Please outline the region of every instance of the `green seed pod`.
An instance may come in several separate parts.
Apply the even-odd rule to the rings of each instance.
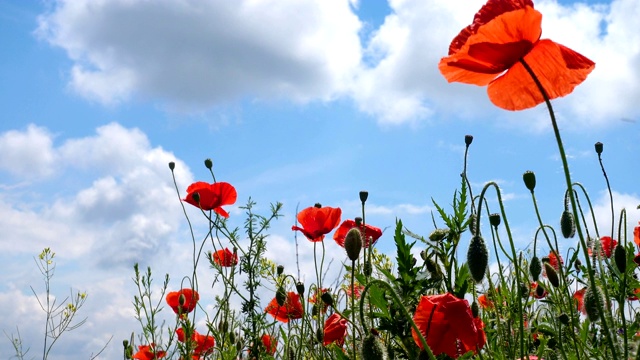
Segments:
[[[584,308],[587,314],[588,319],[593,322],[597,321],[600,317],[600,313],[598,303],[602,301],[602,296],[599,289],[596,287],[589,287],[585,293],[584,298]]]
[[[614,258],[616,265],[621,273],[624,273],[626,270],[626,260],[627,262],[625,248],[620,244],[618,244],[615,249],[614,252]]]
[[[211,159],[209,158],[208,158],[204,160],[205,167],[210,170],[212,169],[213,164]]]
[[[469,247],[467,254],[467,263],[472,277],[476,283],[480,283],[483,279],[488,265],[488,251],[485,243],[482,237],[478,236],[474,236],[471,241]]]
[[[326,305],[333,306],[334,302],[333,298],[330,292],[325,292],[321,294],[321,299]]]
[[[576,229],[575,222],[573,215],[570,211],[565,210],[562,213],[560,221],[561,229],[564,238],[568,239],[569,238],[573,238],[575,234]]]
[[[233,332],[229,332],[229,339],[231,343],[234,343],[235,342],[236,334]]]
[[[171,161],[173,162],[169,162],[168,165],[171,171],[173,171],[175,168],[175,162]]]
[[[364,339],[362,343],[361,354],[362,352],[362,359],[373,360],[383,360],[387,358],[385,350],[379,339],[373,334],[368,334]]]
[[[303,297],[305,292],[305,286],[302,282],[298,282],[296,285],[296,289],[299,295]]]
[[[500,214],[496,213],[489,215],[489,220],[491,225],[497,228],[500,224],[501,222],[501,218]]]
[[[359,193],[359,197],[362,203],[365,203],[367,201],[368,197],[368,191],[360,191]]]
[[[277,275],[282,275],[284,271],[284,266],[282,265],[278,265],[276,269],[277,271]]]
[[[529,270],[533,281],[538,281],[542,270],[542,267],[540,259],[536,256],[534,256],[531,260],[530,264],[529,265]]]
[[[548,279],[552,286],[556,288],[559,287],[559,278],[557,273],[555,269],[548,263],[544,263],[545,271]]]
[[[350,260],[355,261],[358,259],[360,252],[362,248],[362,236],[360,230],[356,228],[352,228],[347,234],[344,241],[344,247],[346,251],[347,255]]]
[[[595,150],[598,155],[600,155],[603,151],[603,143],[599,142],[596,142],[595,145]]]
[[[472,145],[471,144],[473,140],[473,136],[471,135],[465,135],[465,142],[466,146]]]
[[[277,302],[279,306],[284,306],[285,303],[287,298],[287,294],[285,290],[281,285],[277,290],[276,293],[275,297]]]
[[[527,189],[533,192],[535,188],[536,184],[536,180],[535,173],[531,171],[526,171],[523,175],[523,180]]]
[[[447,239],[448,236],[450,231],[448,228],[440,228],[432,231],[430,235],[428,237],[429,240],[433,242],[439,242],[443,240]]]
[[[564,313],[560,315],[557,318],[560,322],[561,323],[566,326],[567,325],[569,324],[569,316],[566,314]]]

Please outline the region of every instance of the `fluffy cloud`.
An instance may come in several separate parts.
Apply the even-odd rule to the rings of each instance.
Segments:
[[[74,62],[70,76],[71,87],[83,95],[105,103],[114,103],[135,95],[168,101],[173,106],[205,107],[249,95],[257,98],[285,97],[300,101],[329,98],[343,87],[360,60],[359,37],[360,22],[352,12],[350,1],[236,1],[232,2],[173,0],[153,1],[61,1],[57,2],[52,12],[40,17],[38,34],[54,45],[65,49]]]
[[[53,136],[45,129],[32,124],[24,131],[11,130],[4,133],[0,134],[0,151],[3,155],[0,159],[0,171],[4,171],[26,179],[44,177],[51,175],[54,171],[53,167],[55,158],[55,154],[52,149],[53,143]]]

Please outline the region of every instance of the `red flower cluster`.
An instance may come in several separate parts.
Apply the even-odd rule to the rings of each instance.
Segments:
[[[215,345],[215,340],[213,336],[207,335],[203,335],[194,330],[191,339],[195,347],[192,356],[193,360],[198,360],[212,353]],[[185,334],[183,328],[178,328],[176,331],[177,336],[179,341],[185,343]]]
[[[265,309],[265,311],[271,315],[277,320],[286,323],[290,320],[302,318],[303,314],[303,310],[302,305],[299,299],[299,294],[292,292],[288,292],[286,300],[282,306],[279,305],[276,298],[272,299]]]
[[[335,313],[329,316],[325,322],[323,342],[324,346],[334,343],[339,346],[342,347],[344,344],[347,333],[347,328],[348,320]]]
[[[166,351],[160,351],[155,349],[155,344],[151,343],[153,344],[139,346],[139,351],[133,355],[132,359],[143,360],[152,360],[164,358],[166,355]]]
[[[542,287],[540,284],[540,289],[537,282],[532,282],[530,286],[530,291],[531,289],[530,295],[537,299],[541,299],[545,298],[548,294],[548,291]]]
[[[467,300],[459,299],[449,293],[442,295],[422,296],[414,314],[414,320],[420,331],[425,338],[435,356],[444,353],[454,358],[469,351],[476,352],[483,347],[486,341],[486,337],[483,329],[484,325],[480,319],[473,317]],[[423,350],[423,346],[416,332],[412,329],[412,334],[415,342]]]
[[[175,313],[182,316],[194,310],[196,306],[199,299],[199,295],[197,291],[187,288],[177,291],[173,292],[169,292],[166,297],[166,301],[168,305],[172,308]]]
[[[224,248],[215,252],[211,254],[212,261],[216,264],[223,267],[230,267],[234,266],[238,264],[238,258],[237,253],[231,252],[228,248]]]
[[[496,106],[509,110],[520,110],[533,107],[545,101],[543,96],[522,62],[526,62],[535,74],[550,99],[561,97],[571,93],[575,87],[582,82],[595,67],[593,62],[580,54],[564,46],[547,39],[540,40],[542,14],[534,9],[532,0],[489,0],[474,17],[473,23],[462,30],[451,42],[448,56],[440,60],[439,68],[444,77],[450,82],[459,82],[483,86],[488,85],[487,91],[490,99]]]
[[[237,199],[237,194],[236,190],[231,184],[224,182],[218,182],[211,184],[204,182],[196,182],[187,187],[187,195],[184,201],[203,210],[212,210],[221,216],[228,218],[230,214],[222,208],[223,205],[231,205],[235,203]],[[199,201],[194,200],[194,194],[198,194]]]
[[[363,247],[367,248],[375,243],[382,235],[382,231],[380,228],[372,226],[368,224],[364,226],[360,226],[359,230],[363,236]],[[334,234],[333,237],[337,244],[344,248],[345,238],[348,232],[353,228],[357,227],[356,222],[350,219],[344,221],[338,228]]]
[[[323,240],[325,235],[327,234],[337,227],[340,222],[341,212],[341,208],[321,207],[319,205],[307,208],[299,212],[297,216],[298,221],[301,226],[292,226],[292,230],[297,231],[301,231],[311,242],[318,242]]]

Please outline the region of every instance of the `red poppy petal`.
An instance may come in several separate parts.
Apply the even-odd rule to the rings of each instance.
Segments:
[[[235,188],[230,184],[226,182],[218,182],[211,185],[212,191],[217,194],[218,194],[219,198],[219,206],[226,205],[231,205],[235,203],[237,199],[237,192]]]
[[[544,39],[538,42],[534,48],[523,58],[531,68],[547,93],[550,100],[570,94],[576,86],[586,79],[587,75],[593,70],[595,64],[587,58],[576,52],[552,41]],[[497,106],[509,110],[520,110],[530,108],[542,103],[544,99],[534,81],[521,63],[517,63],[513,66],[502,76],[490,83],[487,90],[491,101]]]

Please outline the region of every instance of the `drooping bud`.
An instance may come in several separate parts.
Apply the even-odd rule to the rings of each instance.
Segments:
[[[574,269],[579,273],[581,271],[582,263],[580,259],[576,259],[575,263],[574,264]]]
[[[172,161],[168,163],[168,165],[171,171],[173,171],[175,168],[175,162]]]
[[[561,323],[566,326],[567,325],[569,324],[569,316],[565,313],[563,313],[557,317],[560,322]]]
[[[569,211],[565,210],[562,213],[560,221],[561,229],[563,237],[567,239],[569,238],[573,238],[575,234],[576,229],[575,222],[573,214]]]
[[[557,288],[559,285],[559,278],[557,273],[555,269],[548,263],[544,263],[545,271],[546,274],[549,281],[553,287]]]
[[[275,297],[277,302],[279,306],[284,306],[285,302],[286,302],[287,296],[285,289],[281,286],[277,289]]]
[[[429,240],[433,242],[439,242],[443,240],[447,239],[448,236],[450,231],[448,228],[438,228],[434,230],[433,230],[429,236],[428,237]]]
[[[529,265],[529,270],[533,281],[538,281],[540,275],[542,270],[542,267],[540,259],[536,256],[534,256],[531,260],[530,264]]]
[[[496,213],[489,215],[489,220],[491,225],[497,228],[500,224],[501,222],[501,218],[500,214]]]
[[[600,155],[603,151],[603,143],[599,142],[596,142],[595,145],[595,150],[598,155]]]
[[[296,289],[299,295],[303,297],[304,297],[305,290],[305,286],[302,282],[298,282],[296,285]]]
[[[483,279],[488,265],[488,251],[485,243],[482,237],[478,236],[474,236],[471,240],[467,254],[467,263],[472,277],[476,283],[480,283]]]
[[[282,265],[278,265],[276,269],[277,271],[277,275],[279,276],[283,274],[284,270],[284,266]]]
[[[531,171],[526,171],[523,175],[523,180],[527,189],[533,192],[535,188],[536,184],[536,180],[535,173]]]
[[[333,297],[330,292],[326,291],[328,292],[323,292],[321,295],[321,299],[326,305],[333,306],[334,302],[333,299]]]
[[[362,359],[373,360],[382,360],[386,359],[386,352],[382,344],[378,338],[373,334],[368,334],[364,339],[362,343]]]
[[[471,135],[465,135],[465,142],[466,146],[472,145],[471,144],[473,140],[473,136]]]
[[[584,308],[587,314],[588,319],[593,322],[597,321],[600,317],[600,313],[598,303],[602,301],[602,297],[600,291],[597,287],[589,287],[585,293],[584,298]]]
[[[351,228],[348,232],[345,238],[344,243],[344,247],[346,251],[347,255],[350,260],[355,261],[358,259],[360,252],[362,248],[362,236],[360,230],[356,228]]]
[[[625,248],[620,244],[619,244],[615,247],[614,254],[614,258],[616,265],[621,273],[624,273],[626,270],[626,260],[627,262]]]
[[[359,197],[361,202],[364,203],[367,201],[368,197],[368,191],[360,191],[359,193]]]
[[[212,169],[213,164],[211,159],[209,158],[208,158],[204,160],[205,167],[210,170]]]

